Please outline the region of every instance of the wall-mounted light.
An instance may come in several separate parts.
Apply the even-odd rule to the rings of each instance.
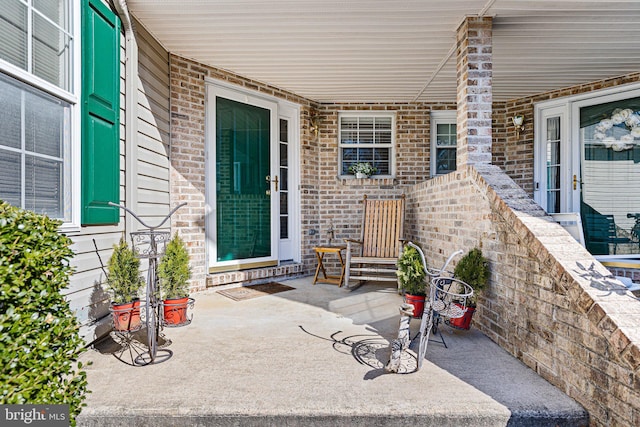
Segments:
[[[319,130],[320,122],[319,116],[315,115],[311,115],[309,119],[310,126],[310,130],[313,134],[315,139],[317,139]]]
[[[524,126],[524,116],[522,115],[515,115],[512,119],[516,132],[516,137],[519,138],[520,131],[524,131],[525,127]]]

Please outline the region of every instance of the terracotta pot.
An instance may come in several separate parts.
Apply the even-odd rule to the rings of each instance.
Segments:
[[[175,326],[183,324],[187,322],[187,310],[189,299],[187,296],[182,298],[172,299],[167,299],[163,301],[164,323],[167,325]]]
[[[459,329],[468,330],[470,329],[473,313],[475,312],[475,307],[466,307],[466,308],[459,304],[455,303],[456,305],[464,310],[464,315],[459,318],[452,318],[448,320],[449,326]]]
[[[417,295],[405,294],[405,302],[414,306],[414,318],[421,318],[424,310],[425,300],[426,297],[421,295]]]
[[[113,317],[114,329],[118,331],[129,331],[138,329],[141,325],[140,312],[140,300],[135,300],[131,302],[123,304],[116,304],[112,303],[111,308]]]

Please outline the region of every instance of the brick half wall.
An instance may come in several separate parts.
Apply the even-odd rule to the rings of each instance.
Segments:
[[[552,220],[522,189],[497,166],[490,165],[463,166],[455,172],[411,187],[407,190],[407,233],[415,241],[421,244],[431,266],[440,267],[449,254],[458,249],[468,250],[479,245],[490,262],[491,277],[489,287],[480,298],[474,321],[476,327],[551,383],[584,406],[589,412],[592,425],[640,425],[640,303],[600,264],[559,225]]]

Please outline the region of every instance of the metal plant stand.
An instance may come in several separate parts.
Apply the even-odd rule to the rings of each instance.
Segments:
[[[179,208],[186,206],[186,202],[176,206],[157,226],[151,226],[146,223],[127,207],[109,202],[109,205],[122,209],[134,217],[147,230],[130,233],[133,251],[138,259],[148,259],[148,268],[146,282],[146,291],[144,309],[147,344],[148,351],[139,354],[133,362],[137,365],[145,365],[164,362],[172,356],[172,351],[168,349],[159,349],[158,342],[163,324],[163,304],[160,299],[157,272],[159,258],[164,254],[167,243],[170,239],[170,232],[159,230]],[[193,307],[193,299],[189,297],[189,306]],[[190,319],[185,324],[190,323]]]

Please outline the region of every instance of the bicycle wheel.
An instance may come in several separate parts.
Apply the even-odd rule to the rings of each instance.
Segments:
[[[158,306],[155,293],[155,262],[150,260],[146,296],[146,317],[147,337],[147,341],[149,352],[149,363],[153,363],[156,357],[157,351],[157,343],[159,332],[159,327]]]
[[[426,302],[423,314],[420,327],[420,338],[419,342],[417,366],[417,370],[421,369],[425,356],[430,334],[432,330],[433,326],[433,317],[434,313],[431,307],[429,302]]]

